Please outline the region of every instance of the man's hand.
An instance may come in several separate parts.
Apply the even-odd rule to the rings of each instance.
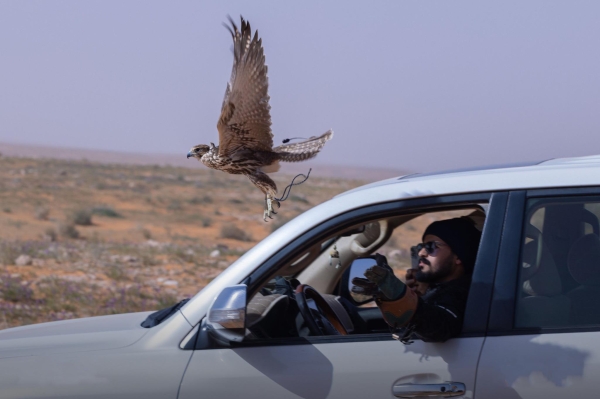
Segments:
[[[406,285],[394,275],[393,271],[387,263],[386,258],[379,254],[375,254],[375,259],[377,264],[366,270],[364,274],[365,278],[361,278],[357,277],[352,280],[352,292],[364,295],[373,295],[384,301],[393,301],[402,297],[406,290]]]

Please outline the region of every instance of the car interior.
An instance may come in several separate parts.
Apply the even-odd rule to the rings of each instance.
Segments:
[[[515,328],[559,328],[600,324],[600,315],[597,311],[600,300],[600,275],[598,267],[600,263],[600,224],[598,216],[600,209],[600,203],[591,200],[544,199],[529,201],[520,274],[521,291],[517,303],[515,321]]]
[[[363,223],[332,234],[306,250],[290,262],[283,264],[248,302],[246,314],[246,340],[327,335],[347,335],[389,333],[389,328],[374,303],[373,298],[355,294],[350,291],[352,278],[358,276],[375,263],[371,256],[376,253],[384,255],[398,277],[404,280],[406,270],[412,266],[411,247],[421,242],[422,233],[429,224],[435,221],[464,216],[471,218],[478,229],[482,230],[488,204],[472,204],[458,209],[433,210],[425,212],[396,215]]]

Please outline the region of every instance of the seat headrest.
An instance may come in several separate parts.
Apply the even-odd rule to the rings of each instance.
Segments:
[[[552,256],[548,251],[542,248],[541,253],[537,254],[538,244],[535,240],[525,245],[523,253],[523,267],[521,271],[523,284],[523,291],[529,295],[534,296],[554,296],[562,294],[562,283],[556,265]],[[539,262],[536,261],[538,256],[540,256]]]
[[[571,247],[568,256],[568,268],[571,275],[575,281],[582,285],[593,286],[600,286],[600,238],[594,234],[588,234],[581,237],[574,242]]]

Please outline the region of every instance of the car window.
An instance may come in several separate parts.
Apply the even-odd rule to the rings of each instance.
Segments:
[[[527,203],[526,215],[523,229],[524,237],[522,244],[515,318],[515,328],[547,328],[576,327],[600,325],[600,226],[600,197],[556,198],[530,199]]]
[[[376,252],[386,256],[388,263],[392,268],[396,276],[405,282],[406,270],[412,267],[411,251],[411,247],[421,242],[423,233],[428,225],[436,221],[449,219],[471,215],[479,229],[482,230],[485,216],[482,211],[474,209],[463,209],[459,210],[436,212],[430,212],[419,215],[395,228],[387,242],[380,248]],[[363,296],[351,292],[351,282],[353,277],[365,277],[361,275],[353,275],[352,272],[349,279],[349,285],[348,289],[353,299],[359,303],[365,300]],[[368,307],[375,306],[374,302],[370,302],[361,306]]]
[[[487,203],[464,204],[462,209],[442,210],[428,209],[427,213],[422,212],[395,214],[365,222],[350,228],[346,227],[339,231],[333,231],[320,242],[310,247],[318,249],[310,256],[303,255],[288,262],[283,262],[271,280],[249,299],[247,309],[248,340],[302,337],[315,334],[306,315],[299,313],[303,306],[298,301],[298,290],[303,286],[308,286],[313,291],[317,291],[339,320],[348,334],[362,334],[389,333],[389,328],[378,309],[368,309],[376,306],[372,300],[364,304],[365,298],[352,298],[350,283],[353,277],[365,277],[361,274],[352,274],[351,264],[355,259],[378,253],[385,256],[396,274],[401,280],[405,280],[406,270],[411,267],[411,247],[421,242],[423,233],[430,224],[436,221],[466,216],[472,219],[476,228],[482,230],[486,216]],[[323,318],[324,311],[322,305],[316,306],[308,298],[308,318],[313,318],[318,327],[326,330],[331,319]],[[341,278],[346,270],[351,276]],[[422,285],[423,290],[427,290],[427,285]],[[343,283],[345,290],[339,288]]]

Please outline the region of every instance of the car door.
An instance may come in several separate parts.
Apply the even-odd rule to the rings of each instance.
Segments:
[[[496,275],[489,328],[479,364],[476,394],[477,398],[597,398],[597,383],[600,376],[600,273],[600,190],[593,188],[572,189],[523,191],[511,193]]]
[[[220,347],[195,350],[180,387],[180,399],[203,397],[288,398],[341,398],[355,397],[378,398],[409,397],[429,391],[430,395],[443,397],[464,387],[464,397],[472,398],[475,384],[475,371],[483,344],[492,289],[494,272],[508,194],[498,193],[422,199],[387,205],[390,211],[408,210],[418,206],[453,206],[467,202],[476,203],[489,202],[488,210],[468,301],[463,332],[460,336],[443,343],[429,343],[416,339],[408,346],[392,338],[392,333],[275,339],[243,343],[227,348]],[[380,206],[346,216],[357,220],[382,210]],[[343,218],[334,223],[343,224]]]

